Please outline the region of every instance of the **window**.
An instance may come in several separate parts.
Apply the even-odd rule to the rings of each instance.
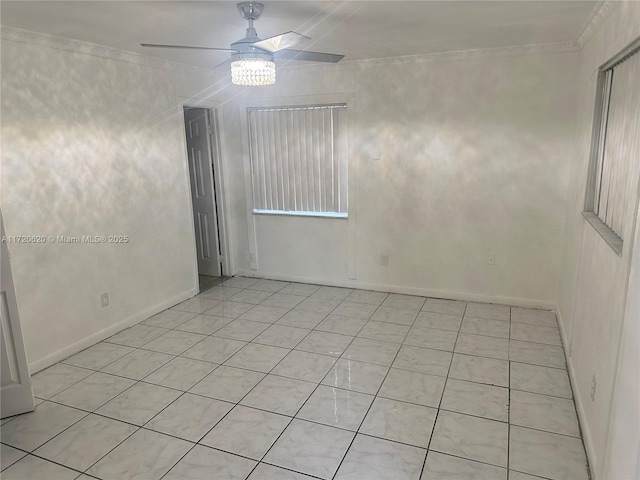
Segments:
[[[346,104],[269,107],[248,107],[249,148],[253,191],[254,213],[339,217],[346,218],[348,214],[348,170]]]
[[[628,209],[632,207],[631,198],[634,188],[636,165],[640,151],[640,39],[600,68],[598,80],[596,107],[592,138],[591,161],[585,208],[585,216],[617,253],[621,255]]]

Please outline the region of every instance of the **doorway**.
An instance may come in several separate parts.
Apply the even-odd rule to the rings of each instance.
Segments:
[[[201,291],[219,282],[224,274],[221,235],[223,225],[221,211],[221,187],[218,170],[220,166],[219,157],[219,145],[216,115],[215,110],[184,106],[184,117],[186,142],[193,215],[197,265],[199,284]]]

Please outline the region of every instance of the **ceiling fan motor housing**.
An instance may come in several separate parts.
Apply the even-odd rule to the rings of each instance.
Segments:
[[[232,54],[231,59],[234,60],[239,60],[247,58],[257,59],[257,58],[269,61],[273,61],[273,53],[261,48],[254,46],[253,44],[261,40],[257,35],[256,30],[252,27],[247,28],[245,37],[231,44],[232,49],[236,50],[236,53]]]
[[[261,48],[254,46],[253,44],[262,40],[257,36],[257,32],[253,26],[253,21],[258,19],[261,15],[263,11],[264,5],[258,2],[241,2],[236,5],[242,17],[249,21],[249,26],[246,30],[245,37],[231,44],[231,48],[237,51],[231,57],[232,61],[247,59],[258,59],[268,61],[273,61],[273,53]]]
[[[241,2],[236,5],[242,17],[250,21],[257,20],[261,16],[264,6],[262,3],[256,2]]]

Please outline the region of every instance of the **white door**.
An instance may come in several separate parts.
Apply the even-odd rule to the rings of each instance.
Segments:
[[[14,287],[11,270],[9,253],[6,242],[2,241],[1,252],[0,305],[1,355],[0,359],[1,369],[0,411],[2,418],[34,410],[34,402],[24,343],[20,326]],[[3,220],[0,212],[1,235],[3,241],[5,237]]]
[[[191,188],[197,252],[198,271],[200,275],[221,276],[221,265],[219,251],[219,240],[212,166],[211,125],[207,109],[185,108],[185,123]]]

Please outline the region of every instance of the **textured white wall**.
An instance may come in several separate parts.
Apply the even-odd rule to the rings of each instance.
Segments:
[[[623,331],[630,333],[638,331],[638,317],[625,312],[626,293],[637,296],[637,291],[629,290],[627,283],[633,243],[633,212],[629,216],[623,254],[620,258],[581,216],[584,200],[596,90],[597,68],[640,35],[640,2],[619,2],[582,50],[579,74],[575,83],[580,92],[578,128],[576,138],[576,152],[571,169],[572,186],[571,201],[567,217],[567,231],[563,256],[564,262],[559,286],[558,303],[563,335],[569,360],[569,367],[592,470],[596,478],[635,478],[640,428],[637,421],[640,402],[637,381],[639,368],[637,355],[633,354],[633,341],[627,340],[626,356],[620,356]],[[627,429],[611,431],[622,411],[626,415]],[[629,450],[612,449],[608,439],[616,437],[617,444],[623,443],[637,454],[629,455]],[[593,374],[598,378],[595,399],[589,398]],[[635,394],[625,400],[619,396],[631,391]],[[616,421],[611,422],[612,412]]]
[[[180,84],[185,75],[172,74],[159,69],[56,49],[2,40],[2,207],[8,235],[129,235],[129,243],[105,245],[73,244],[9,244],[29,363],[36,371],[130,324],[195,293],[192,221],[181,109],[176,95],[199,90],[195,83]],[[110,307],[101,308],[100,294],[110,292]]]
[[[640,479],[640,473],[640,285],[640,216],[636,216],[636,231],[625,312],[625,320],[623,326],[614,394],[612,402],[610,423],[607,434],[608,438],[607,450],[604,459],[602,479]]]
[[[254,96],[279,97],[351,94],[355,100],[352,112],[356,125],[356,183],[349,196],[357,204],[348,221],[355,236],[355,258],[349,258],[347,227],[344,220],[255,217],[255,242],[259,268],[254,274],[348,284],[347,263],[355,262],[357,285],[418,293],[554,306],[559,272],[575,122],[576,93],[573,82],[576,73],[578,53],[499,54],[363,63],[325,68],[280,69],[275,87],[249,90],[224,104],[226,156],[240,191],[242,171],[241,104]],[[253,245],[244,220],[237,223],[237,263],[242,271],[250,271],[245,254]],[[380,254],[390,255],[389,267],[380,266]],[[488,254],[496,254],[496,266],[487,265]],[[236,212],[252,219],[249,208]]]

